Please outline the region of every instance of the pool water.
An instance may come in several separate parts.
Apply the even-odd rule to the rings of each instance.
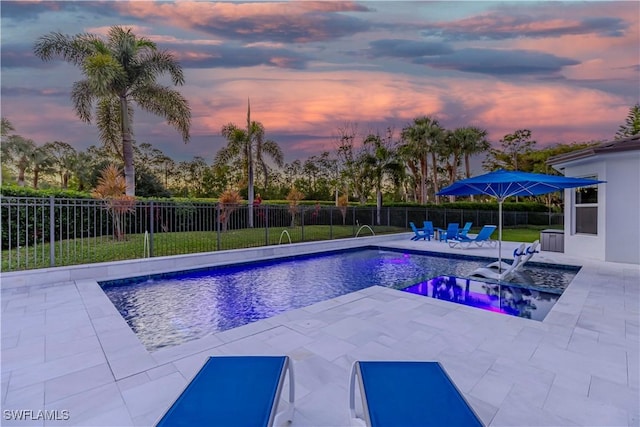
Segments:
[[[378,248],[364,248],[257,262],[105,282],[99,284],[147,349],[152,350],[175,345],[262,319],[376,285],[399,289],[443,275],[464,277],[477,268],[487,264],[488,260],[468,257],[464,259],[432,253],[401,251]],[[535,273],[542,268],[528,265],[525,271],[532,287],[566,287],[578,270],[545,267],[542,274]],[[548,284],[543,281],[549,277],[553,278]]]
[[[438,276],[432,279],[418,283],[402,289],[403,291],[424,296],[479,308],[486,310],[534,320],[542,321],[560,297],[561,293],[543,291],[516,286],[492,283],[465,278],[460,278],[453,276]]]

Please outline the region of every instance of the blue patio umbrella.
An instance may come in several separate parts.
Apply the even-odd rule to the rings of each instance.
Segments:
[[[502,219],[502,205],[505,199],[512,196],[532,196],[545,194],[569,188],[589,186],[606,182],[592,179],[560,176],[514,171],[500,169],[489,173],[458,181],[439,191],[436,195],[449,196],[486,195],[497,198],[499,209],[499,261],[501,261]]]

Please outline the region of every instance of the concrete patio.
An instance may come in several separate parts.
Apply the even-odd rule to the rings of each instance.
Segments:
[[[543,322],[512,317],[376,286],[184,344],[148,353],[95,281],[105,275],[105,267],[86,268],[87,279],[63,280],[64,274],[49,274],[50,280],[38,284],[16,275],[2,275],[2,425],[146,426],[155,423],[210,355],[287,354],[293,359],[296,385],[296,400],[293,426],[348,426],[348,375],[353,360],[439,360],[486,425],[499,426],[638,426],[640,422],[640,343],[639,339],[640,299],[640,266],[572,258],[560,253],[541,252],[534,261],[584,266]],[[410,242],[407,234],[383,239],[350,239],[349,245],[379,244],[387,247],[419,249],[496,257],[496,249],[452,249],[440,242]],[[21,410],[32,410],[28,420],[15,420]],[[516,244],[504,243],[503,253],[510,253]],[[38,417],[38,410],[54,411]],[[47,414],[59,420],[45,420]]]

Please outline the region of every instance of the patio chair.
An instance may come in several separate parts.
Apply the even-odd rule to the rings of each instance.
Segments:
[[[411,228],[415,235],[411,237],[411,240],[416,241],[420,239],[426,240],[430,240],[431,235],[427,233],[425,229],[419,228],[417,228],[415,224],[411,221],[409,224]]]
[[[459,226],[457,223],[449,223],[447,229],[445,230],[441,229],[437,229],[439,232],[439,240],[448,242],[449,240],[454,239],[458,236]]]
[[[507,268],[499,270],[496,268],[482,267],[475,270],[470,274],[470,277],[479,277],[487,279],[491,279],[501,281],[509,279],[516,271],[521,262],[522,258],[525,253],[525,243],[522,243],[519,247],[514,250],[514,259],[511,264],[507,264]]]
[[[423,221],[423,227],[424,231],[429,235],[428,240],[430,240],[430,238],[434,236],[434,227],[432,221],[425,221],[427,220]]]
[[[209,359],[155,426],[273,426],[277,415],[291,421],[293,416],[294,392],[293,370],[288,356],[216,356]],[[284,410],[276,414],[279,404],[285,377],[288,372],[289,380],[289,398]]]
[[[458,236],[467,237],[467,233],[469,232],[471,228],[473,223],[471,222],[466,222],[463,228],[459,230],[458,235]]]
[[[522,269],[527,262],[537,253],[540,253],[537,249],[539,245],[539,240],[536,240],[522,252],[518,254],[520,258],[519,263],[513,271],[518,271]],[[511,265],[508,263],[495,261],[486,266],[486,268],[490,268],[494,270],[506,270]],[[516,255],[515,252],[519,250],[517,248],[514,252],[514,259]]]
[[[475,237],[471,238],[467,236],[456,236],[455,238],[448,241],[451,248],[458,246],[464,249],[469,248],[471,244],[475,244],[476,246],[481,247],[485,244],[492,247],[495,247],[496,241],[489,239],[497,227],[494,225],[485,225]]]
[[[409,361],[356,361],[351,368],[349,395],[349,411],[352,425],[377,427],[375,426],[482,426],[482,423],[442,367],[439,362]],[[362,402],[362,417],[356,413],[356,377]]]

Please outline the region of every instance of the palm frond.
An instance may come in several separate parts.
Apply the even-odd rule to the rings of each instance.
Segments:
[[[91,55],[94,51],[92,44],[97,40],[95,35],[84,33],[71,36],[58,32],[52,32],[37,39],[34,45],[34,54],[44,61],[49,61],[59,56],[66,61],[76,65],[81,65],[86,58]]]
[[[177,129],[181,134],[184,141],[187,142],[190,138],[191,112],[188,102],[179,92],[167,87],[155,84],[142,87],[136,87],[130,94],[132,98],[136,101],[141,108],[147,111],[163,117],[167,120],[167,123]]]
[[[91,90],[91,86],[88,80],[82,80],[73,83],[71,97],[77,114],[82,121],[90,123],[92,118],[92,109],[93,103],[97,98],[96,94]]]
[[[97,125],[99,132],[99,137],[108,151],[115,154],[122,160],[123,156],[121,147],[122,135],[121,124],[120,103],[117,97],[104,98],[104,97],[100,99],[97,108]]]

